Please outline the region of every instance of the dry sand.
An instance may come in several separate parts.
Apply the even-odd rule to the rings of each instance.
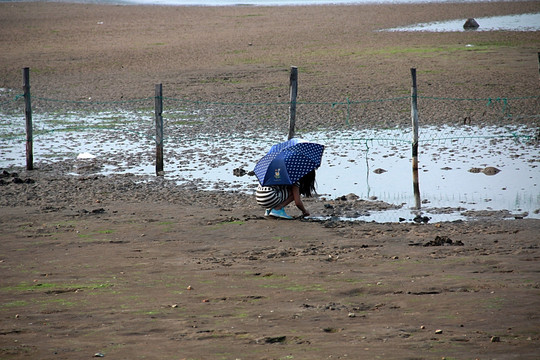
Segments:
[[[0,276],[0,359],[81,359],[97,356],[113,359],[532,359],[540,358],[539,220],[489,220],[434,224],[391,224],[265,220],[252,199],[243,195],[180,189],[160,178],[144,185],[128,177],[68,176],[60,163],[27,172],[20,168],[20,178],[35,180],[0,185]],[[515,32],[436,34],[379,33],[374,30],[425,21],[539,11],[539,2],[262,8],[254,7],[206,8],[111,6],[44,3],[0,3],[0,88],[21,89],[21,67],[30,66],[33,91],[53,98],[115,100],[153,96],[154,84],[162,82],[167,95],[213,101],[280,101],[288,95],[288,68],[295,64],[300,70],[300,95],[303,100],[341,99],[345,96],[379,98],[409,92],[409,67],[419,68],[421,92],[436,96],[526,96],[538,94],[538,34]],[[478,51],[462,51],[468,43],[482,45]]]

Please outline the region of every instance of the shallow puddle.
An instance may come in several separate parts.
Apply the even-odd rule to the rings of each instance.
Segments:
[[[500,16],[474,18],[480,26],[474,30],[465,30],[463,26],[467,19],[460,19],[445,21],[422,23],[401,27],[386,29],[381,31],[400,32],[412,32],[416,31],[437,32],[451,32],[474,31],[540,31],[540,13],[534,13],[532,14],[524,14]]]
[[[537,141],[519,134],[531,134],[531,129],[518,126],[506,127],[438,126],[422,128],[420,134],[419,159],[419,174],[421,211],[414,210],[415,202],[413,191],[411,161],[411,129],[321,131],[301,134],[305,140],[322,143],[326,146],[322,164],[317,173],[317,189],[320,196],[330,200],[352,193],[363,199],[378,200],[401,206],[399,210],[372,211],[367,215],[358,215],[355,219],[380,222],[396,221],[400,218],[409,220],[420,214],[431,218],[431,222],[455,220],[481,216],[483,212],[504,211],[507,218],[521,217],[540,218],[540,154]],[[79,175],[83,167],[87,172],[91,159],[76,159],[81,154],[90,154],[100,160],[100,165],[93,170],[96,174],[131,173],[152,181],[155,173],[153,129],[146,126],[136,113],[117,114],[100,113],[84,120],[77,114],[50,117],[35,115],[34,162],[38,163],[74,160],[73,175]],[[252,193],[257,185],[256,177],[247,175],[235,176],[232,170],[241,169],[249,172],[272,145],[285,140],[286,135],[269,132],[245,133],[227,137],[205,134],[194,136],[182,135],[181,128],[179,133],[165,140],[164,149],[165,177],[180,184],[195,183],[199,189],[208,190],[216,189]],[[0,169],[25,165],[25,138],[20,119],[6,117],[0,129],[1,143]],[[480,171],[491,167],[501,170],[493,176]],[[120,118],[129,120],[119,124]]]

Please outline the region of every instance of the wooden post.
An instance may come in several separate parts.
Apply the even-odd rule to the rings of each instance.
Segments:
[[[297,67],[291,65],[290,82],[290,97],[289,120],[289,128],[288,141],[294,137],[295,133],[296,108],[297,91],[298,81],[298,72]]]
[[[23,70],[23,89],[25,104],[26,131],[26,166],[27,170],[33,170],[33,135],[32,112],[31,104],[30,87],[30,83],[29,68],[25,67]]]
[[[411,116],[413,133],[412,146],[412,160],[413,182],[413,188],[415,200],[415,208],[420,210],[421,205],[419,185],[418,170],[418,118],[417,95],[416,68],[411,68],[412,83],[411,94]]]
[[[162,84],[155,84],[155,116],[156,138],[156,175],[159,176],[163,175],[163,124],[162,111],[163,107],[162,100],[163,100],[162,93]]]
[[[540,52],[538,52],[538,60],[539,72],[540,74]]]

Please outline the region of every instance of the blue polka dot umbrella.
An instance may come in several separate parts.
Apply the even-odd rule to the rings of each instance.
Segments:
[[[262,186],[287,185],[292,185],[313,170],[320,166],[324,150],[324,146],[320,144],[307,142],[296,139],[274,145],[266,155],[257,162],[254,171],[256,176]]]

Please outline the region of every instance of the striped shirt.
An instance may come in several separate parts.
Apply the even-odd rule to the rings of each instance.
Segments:
[[[258,204],[262,207],[266,209],[271,209],[277,206],[285,201],[291,194],[291,187],[286,185],[278,186],[263,186],[259,185],[256,192],[256,200]],[[295,186],[299,186],[299,184],[295,182]]]

